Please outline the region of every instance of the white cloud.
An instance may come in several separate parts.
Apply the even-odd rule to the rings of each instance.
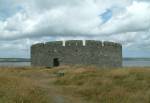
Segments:
[[[133,4],[127,7],[126,6],[126,11],[121,13],[121,14],[118,15],[113,17],[112,18],[110,21],[105,24],[101,26],[101,31],[102,33],[111,34],[119,33],[134,32],[145,31],[149,29],[150,27],[150,3],[142,2],[133,2]]]
[[[32,36],[54,36],[58,35],[62,36],[67,35],[65,36],[76,35],[83,35],[96,34],[98,29],[98,27],[101,23],[101,19],[99,17],[99,9],[97,5],[94,2],[85,0],[85,2],[82,2],[78,1],[80,4],[71,7],[71,5],[69,2],[66,7],[66,5],[64,5],[53,7],[49,9],[44,9],[44,10],[40,12],[34,11],[35,8],[32,9],[31,7],[25,7],[26,10],[24,10],[15,14],[14,15],[14,16],[7,18],[6,21],[2,21],[1,35],[0,39],[12,38],[16,38]]]
[[[150,4],[149,0],[104,0],[60,0],[11,0],[11,4],[5,0],[0,0],[0,11],[2,11],[0,15],[5,15],[4,17],[0,17],[0,41],[4,41],[1,45],[1,49],[4,48],[4,49],[8,48],[21,50],[26,49],[25,48],[29,50],[29,48],[32,43],[52,40],[48,38],[53,38],[53,40],[64,39],[88,39],[107,40],[121,42],[125,48],[132,48],[136,47],[140,49],[142,46],[140,45],[145,45],[147,50],[149,49],[150,39]],[[112,13],[112,17],[108,18],[107,22],[103,22],[105,18],[100,17],[109,9]],[[16,39],[18,45],[12,46]],[[19,47],[23,46],[23,48]]]

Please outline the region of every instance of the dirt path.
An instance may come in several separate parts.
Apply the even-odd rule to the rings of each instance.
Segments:
[[[32,76],[31,80],[32,79],[35,81],[36,85],[46,90],[47,90],[48,94],[50,97],[51,98],[52,98],[53,103],[73,103],[73,101],[69,99],[71,98],[66,96],[65,97],[62,93],[61,95],[61,89],[60,88],[56,88],[53,84],[54,79],[58,78],[56,77],[58,76],[54,74],[50,74],[45,72],[46,73],[41,73],[40,77],[36,74],[37,75],[32,75]]]

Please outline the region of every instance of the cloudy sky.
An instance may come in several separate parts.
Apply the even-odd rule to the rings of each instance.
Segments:
[[[58,40],[79,39],[84,40],[88,39],[99,40],[108,41],[106,40],[118,42],[123,44],[123,57],[150,57],[150,0],[0,0],[0,57],[25,57],[30,58],[30,45],[40,42],[53,41]]]

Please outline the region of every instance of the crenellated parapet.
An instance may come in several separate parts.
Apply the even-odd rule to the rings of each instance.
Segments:
[[[100,41],[92,40],[87,40],[85,41],[85,45],[84,45],[82,40],[67,40],[66,42],[65,40],[65,45],[64,46],[92,46],[96,47],[94,46],[105,47],[103,46],[110,47],[122,47],[122,45],[118,43],[105,41],[104,42]],[[32,45],[32,47],[36,47],[49,46],[53,46],[54,47],[59,46],[63,46],[63,42],[64,41],[51,41],[53,42],[40,43]]]

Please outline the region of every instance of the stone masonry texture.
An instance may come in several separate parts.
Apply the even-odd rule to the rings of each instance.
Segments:
[[[105,42],[98,41],[92,40],[87,40],[85,41],[85,45],[82,44],[84,44],[82,40],[67,40],[69,41],[65,41],[65,45],[64,46],[62,41],[56,41],[52,42],[42,43],[35,44],[31,46],[31,65],[33,66],[37,66],[52,67],[62,65],[93,65],[101,67],[121,67],[122,65],[122,45],[118,43],[110,42],[105,41]]]

